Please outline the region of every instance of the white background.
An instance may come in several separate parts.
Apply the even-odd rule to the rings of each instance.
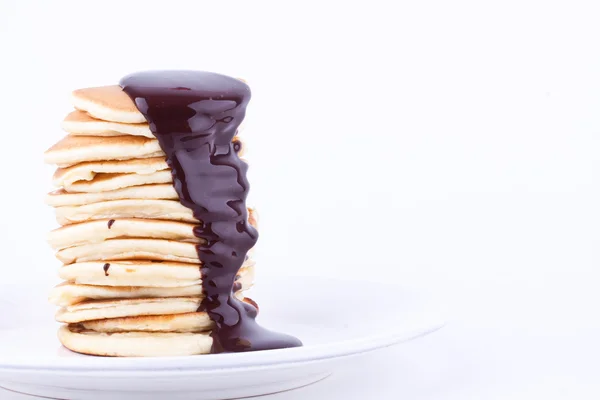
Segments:
[[[453,311],[453,323],[441,333],[370,360],[368,378],[360,370],[283,398],[325,398],[325,387],[344,398],[364,398],[376,387],[379,398],[453,399],[532,398],[599,398],[598,292],[600,169],[600,10],[593,1],[312,2],[181,2],[172,0],[155,5],[151,2],[0,1],[0,87],[2,212],[0,282],[54,282],[58,263],[44,242],[46,232],[56,227],[52,210],[42,203],[54,168],[42,164],[42,152],[63,136],[59,123],[69,110],[68,93],[75,88],[116,83],[125,74],[142,69],[179,68],[211,70],[245,78],[253,90],[244,137],[249,149],[253,203],[261,213],[260,274],[317,275],[396,282],[438,294]]]

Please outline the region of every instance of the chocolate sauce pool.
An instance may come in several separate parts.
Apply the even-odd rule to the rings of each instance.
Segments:
[[[245,201],[248,193],[247,164],[238,158],[239,145],[231,142],[245,115],[246,108],[251,96],[249,87],[240,80],[214,73],[195,71],[148,71],[129,75],[121,80],[120,85],[144,116],[166,155],[166,160],[172,171],[174,185],[181,203],[192,210],[195,217],[200,221],[193,233],[205,242],[196,246],[201,262],[202,284],[206,296],[199,309],[206,311],[215,324],[213,331],[213,352],[237,352],[263,350],[302,346],[301,342],[294,337],[266,330],[256,323],[257,308],[234,298],[234,286],[235,278],[245,259],[248,251],[257,241],[258,233],[248,222],[248,214]]]

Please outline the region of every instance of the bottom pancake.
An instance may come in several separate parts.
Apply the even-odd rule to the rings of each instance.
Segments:
[[[209,333],[168,333],[146,332],[102,333],[87,330],[78,325],[65,325],[58,331],[58,337],[61,343],[68,349],[78,353],[100,356],[121,357],[149,357],[182,356],[205,354],[210,353],[213,341]]]

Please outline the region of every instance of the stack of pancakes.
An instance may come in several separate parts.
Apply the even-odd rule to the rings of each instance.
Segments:
[[[80,353],[110,356],[149,356],[202,354],[210,352],[212,344],[211,332],[212,322],[206,312],[198,311],[203,295],[201,265],[195,245],[201,240],[192,233],[197,222],[191,210],[180,204],[164,154],[141,113],[118,85],[77,90],[71,98],[76,109],[65,118],[63,127],[69,134],[45,152],[45,162],[58,165],[52,181],[59,189],[47,195],[46,203],[55,208],[59,228],[49,233],[48,240],[62,264],[59,273],[64,282],[53,289],[49,301],[61,307],[57,314],[57,320],[65,324],[59,331],[59,338],[65,347]],[[237,277],[237,295],[243,299],[242,292],[251,286],[254,274],[253,261],[248,258]],[[255,213],[250,210],[250,223],[256,225]],[[235,148],[241,151],[241,142]]]

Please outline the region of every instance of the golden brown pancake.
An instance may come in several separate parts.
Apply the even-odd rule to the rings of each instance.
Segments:
[[[79,136],[121,136],[126,135],[141,136],[154,139],[154,135],[149,128],[148,123],[135,123],[131,124],[125,123],[107,121],[95,118],[85,112],[76,110],[67,115],[62,124],[63,129],[72,135]],[[241,149],[238,153],[240,156],[244,154],[245,145],[237,135],[232,142],[237,142]],[[243,125],[238,128],[238,134],[242,131]]]
[[[99,193],[116,190],[128,187],[168,183],[172,182],[172,175],[170,170],[163,170],[148,174],[126,173],[104,173],[96,174],[93,179],[88,181],[84,180],[77,181],[69,184],[65,183],[63,186],[65,190],[71,193]]]
[[[200,306],[201,298],[197,297],[176,297],[172,298],[121,299],[99,300],[90,300],[61,308],[56,314],[56,321],[66,323],[78,323],[84,321],[89,321],[112,318],[148,315],[165,315],[195,312]]]
[[[69,193],[62,189],[57,190],[47,194],[45,200],[46,204],[54,207],[71,206],[78,206],[114,200],[133,200],[137,199],[162,200],[178,200],[179,198],[172,184],[159,184],[136,186],[109,191],[94,193]]]
[[[127,135],[142,136],[150,138],[154,138],[153,132],[151,132],[147,123],[141,123],[131,124],[106,121],[94,118],[85,112],[77,110],[67,115],[63,122],[62,126],[64,130],[73,135],[94,136],[118,136]]]
[[[117,238],[70,247],[60,250],[56,253],[56,257],[65,264],[70,264],[76,262],[94,261],[135,260],[148,260],[171,261],[189,263],[198,263],[199,261],[195,243],[160,239],[134,238]]]
[[[44,159],[47,164],[55,164],[61,167],[65,167],[84,162],[95,161],[124,160],[165,156],[157,140],[136,136],[119,136],[115,137],[81,136],[67,135],[60,141],[54,145],[44,153]]]
[[[124,261],[113,261],[109,262],[101,261],[81,262],[63,266],[59,270],[59,278],[76,284],[106,286],[131,286],[164,288],[169,287],[181,287],[201,284],[202,279],[199,262],[193,264],[167,261],[161,262],[154,262],[146,260],[128,260]],[[243,268],[254,268],[255,262],[251,259],[244,261]]]
[[[51,231],[48,236],[48,241],[52,247],[57,250],[80,245],[95,243],[100,243],[106,240],[121,238],[141,238],[164,239],[186,242],[198,243],[200,240],[193,234],[194,224],[174,221],[133,218],[125,218],[114,220],[105,219],[88,221],[76,224],[67,225]]]
[[[114,160],[108,161],[102,161],[84,162],[65,168],[58,168],[53,176],[53,184],[58,187],[67,186],[79,181],[91,181],[99,174],[132,174],[149,175],[161,171],[169,169],[164,157],[155,157],[153,158],[135,159],[118,161]]]
[[[72,93],[72,103],[76,109],[85,111],[93,117],[101,120],[126,123],[146,123],[147,121],[127,94],[117,85],[106,86],[78,89]]]
[[[196,224],[176,221],[136,218],[121,218],[119,219],[108,219],[92,220],[63,226],[52,231],[48,235],[48,241],[52,248],[58,250],[70,247],[101,242],[107,240],[121,238],[139,238],[162,239],[197,243],[201,240],[194,235],[193,231]],[[249,223],[257,228],[255,210],[249,209]]]
[[[179,201],[169,200],[139,199],[124,199],[122,200],[114,200],[89,204],[78,206],[69,206],[59,207],[55,208],[57,221],[59,224],[64,225],[92,220],[105,219],[140,218],[168,220],[197,223],[198,222],[190,209],[182,205]]]
[[[86,300],[132,299],[133,298],[158,298],[181,297],[203,297],[203,288],[201,284],[197,284],[188,286],[170,287],[119,286],[86,285],[69,282],[63,282],[51,290],[49,297],[49,301],[53,304],[64,307],[76,304]],[[251,288],[254,280],[254,266],[240,268],[236,282],[239,283],[239,290],[243,291]],[[110,274],[110,267],[104,274]]]
[[[152,315],[125,317],[87,321],[82,322],[81,325],[86,329],[98,332],[114,333],[117,332],[129,332],[133,331],[140,332],[203,332],[210,331],[213,327],[213,323],[206,312],[191,312],[180,314],[170,314]]]
[[[58,335],[60,341],[66,348],[79,353],[100,356],[125,357],[150,357],[173,356],[185,356],[211,353],[212,339],[208,333],[189,333],[137,332],[115,333],[103,333],[87,330],[79,326],[68,325],[61,328]]]

